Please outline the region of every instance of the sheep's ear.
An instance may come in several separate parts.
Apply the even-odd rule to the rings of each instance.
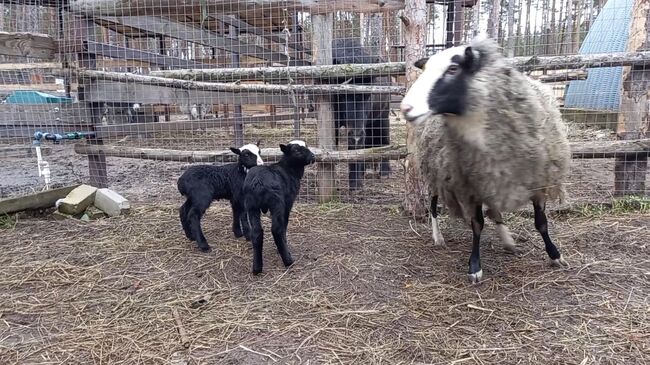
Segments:
[[[472,47],[470,46],[469,46],[465,48],[464,54],[464,58],[462,62],[462,67],[466,70],[472,71],[473,72],[478,70],[479,68],[479,61]]]
[[[422,70],[424,70],[424,68],[426,64],[429,59],[429,57],[424,57],[414,62],[414,66]]]
[[[241,153],[241,152],[238,148],[230,147],[230,150],[234,153],[238,155],[242,154]]]
[[[287,145],[283,144],[281,144],[279,145],[282,152],[285,153],[289,151],[287,150],[289,150]]]
[[[256,146],[260,147],[261,143],[261,139],[260,139],[256,142]]]

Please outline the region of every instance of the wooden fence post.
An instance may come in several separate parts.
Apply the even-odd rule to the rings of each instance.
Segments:
[[[312,15],[312,27],[313,31],[312,42],[313,65],[325,65],[332,64],[333,17],[332,13],[321,15]],[[315,98],[318,126],[318,145],[321,149],[328,150],[333,150],[335,146],[334,133],[334,118],[332,105],[328,95],[316,95]],[[320,203],[328,202],[334,199],[336,195],[335,166],[333,163],[320,162],[318,166],[318,194]]]
[[[244,144],[244,133],[242,120],[242,106],[239,104],[235,104],[234,109],[233,116],[235,120],[234,128],[235,144],[238,148]],[[229,28],[230,37],[235,40],[239,40],[239,29],[231,24]],[[233,52],[232,55],[232,67],[237,68],[240,66],[240,54]]]
[[[617,137],[624,140],[637,139],[650,137],[650,70],[645,66],[633,66],[625,68],[623,75],[622,91],[617,130]],[[627,154],[616,159],[615,168],[615,184],[614,191],[615,195],[644,195],[646,191],[645,181],[648,170],[648,153],[639,151],[639,154]],[[632,10],[632,17],[627,48],[628,52],[650,51],[650,0],[636,0]]]

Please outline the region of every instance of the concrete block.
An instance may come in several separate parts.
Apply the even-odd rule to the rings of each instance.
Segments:
[[[109,189],[104,188],[97,190],[95,196],[95,200],[94,205],[105,213],[110,216],[117,216],[121,214],[125,214],[129,211],[130,207],[130,202],[117,193]]]
[[[97,188],[83,184],[71,191],[61,202],[58,207],[58,210],[62,213],[72,215],[76,215],[84,212],[94,201]]]

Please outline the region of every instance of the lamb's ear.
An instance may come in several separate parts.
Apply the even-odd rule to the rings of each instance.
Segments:
[[[238,155],[242,154],[241,153],[241,152],[238,148],[230,147],[230,150],[234,153]]]
[[[473,72],[476,72],[480,67],[480,61],[477,55],[474,50],[471,46],[466,46],[464,53],[464,58],[461,65],[463,69]]]
[[[280,148],[283,153],[287,153],[289,151],[288,146],[284,144],[279,144]]]
[[[256,146],[260,147],[261,143],[261,139],[260,139],[256,142]]]

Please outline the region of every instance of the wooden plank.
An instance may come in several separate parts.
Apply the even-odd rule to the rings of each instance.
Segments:
[[[145,62],[163,67],[174,68],[200,68],[209,67],[211,66],[189,60],[163,55],[156,53],[144,51],[118,46],[92,41],[85,41],[85,48],[88,53],[101,56],[125,60],[132,60]]]
[[[228,128],[234,126],[238,119],[242,124],[265,123],[271,122],[290,121],[295,117],[294,113],[281,113],[283,114],[269,115],[242,116],[240,119],[230,118],[225,118],[209,119],[189,121],[162,122],[154,123],[133,123],[118,125],[100,126],[96,127],[97,136],[105,139],[114,138],[120,138],[127,135],[131,135],[170,132],[192,131],[213,128]],[[302,114],[302,118],[315,117],[314,113]]]
[[[154,35],[160,35],[183,40],[215,48],[242,55],[266,60],[278,63],[282,63],[286,64],[287,60],[286,55],[276,52],[254,45],[239,41],[238,39],[226,37],[210,31],[186,24],[173,21],[165,18],[149,16],[125,16],[121,17],[105,17],[99,18],[102,22],[106,23],[118,24],[141,30]],[[306,64],[305,60],[297,63],[301,65]]]
[[[45,34],[22,32],[8,32],[0,31],[0,55],[17,56],[29,57],[45,59],[51,59],[58,53],[58,44],[53,38]]]
[[[40,69],[59,69],[63,68],[62,63],[58,62],[36,62],[34,63],[0,63],[0,71],[17,70]]]
[[[325,15],[311,15],[313,33],[312,40],[313,64],[317,65],[332,65],[333,17],[332,13]],[[326,151],[330,151],[335,150],[335,134],[334,113],[333,106],[328,97],[324,95],[315,95],[316,110],[318,125],[317,131],[318,137],[318,147]],[[318,199],[320,203],[324,203],[334,200],[337,194],[335,168],[334,163],[322,162],[318,164]]]
[[[87,70],[79,70],[78,75],[84,79],[113,81],[118,82],[127,82],[190,90],[214,91],[219,92],[248,93],[255,92],[277,94],[305,94],[303,93],[316,94],[356,93],[379,94],[405,94],[405,88],[401,86],[378,86],[345,84],[325,85],[305,85],[301,84],[289,85],[261,84],[217,83],[188,81],[127,73]]]
[[[19,146],[4,146],[0,147],[0,158],[9,158],[16,157],[20,158],[27,157],[36,157],[36,151],[34,146],[17,145]],[[50,155],[52,150],[51,147],[41,146],[41,155],[43,156]]]
[[[96,80],[84,84],[86,99],[96,102],[131,103],[156,104],[181,104],[190,105],[194,103],[211,103],[217,100],[222,104],[272,104],[289,107],[293,105],[290,99],[287,95],[272,94],[256,92],[249,92],[241,93],[209,91],[198,89],[191,90],[151,85],[133,82],[120,82]]]
[[[245,11],[262,5],[266,9],[286,9],[290,12],[299,11],[308,12],[312,14],[326,14],[338,11],[359,12],[363,13],[396,11],[404,8],[404,0],[331,0],[327,1],[319,0],[265,0],[261,3],[257,0],[234,1],[230,0],[69,0],[69,9],[74,12],[95,16],[118,15],[133,15],[202,14],[202,10],[208,13],[235,13]]]
[[[79,185],[70,186],[48,190],[24,196],[8,198],[0,200],[0,214],[8,214],[28,210],[34,210],[54,207],[57,200],[64,198],[75,188],[79,186]]]
[[[644,138],[646,139],[607,141],[583,142],[570,142],[573,159],[580,159],[621,158],[632,156],[647,157],[650,152],[650,138]]]
[[[46,91],[64,91],[65,87],[64,85],[54,84],[0,84],[0,92],[4,92],[23,91],[27,90]]]

